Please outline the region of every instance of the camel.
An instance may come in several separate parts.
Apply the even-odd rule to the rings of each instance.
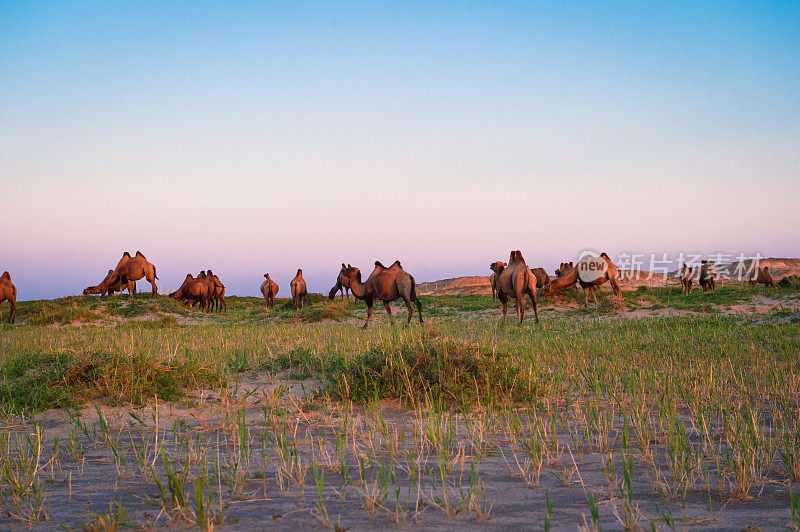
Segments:
[[[497,296],[503,306],[503,322],[505,322],[507,311],[507,303],[509,298],[515,298],[515,308],[518,319],[518,325],[521,325],[524,318],[524,297],[528,294],[533,307],[536,323],[539,323],[536,295],[537,278],[527,265],[520,251],[511,251],[508,264],[497,271]]]
[[[716,271],[713,262],[702,259],[701,263],[699,277],[699,282],[704,292],[712,291],[715,287],[716,281]]]
[[[10,305],[10,313],[8,323],[12,324],[15,322],[16,312],[16,308],[17,290],[11,279],[10,275],[8,271],[5,271],[0,278],[0,304],[4,301],[8,301]],[[0,321],[2,318],[2,309],[0,306]]]
[[[121,278],[123,283],[127,283],[128,290],[131,294],[136,292],[135,281],[145,277],[152,287],[152,293],[157,295],[157,287],[154,281],[157,279],[156,268],[153,264],[149,262],[141,252],[137,251],[135,256],[133,257],[126,251],[113,272]]]
[[[307,294],[307,286],[302,274],[302,269],[298,269],[295,277],[290,283],[290,289],[295,306],[296,309],[299,306],[302,310]]]
[[[536,286],[538,290],[542,288],[549,283],[549,276],[544,268],[539,267],[530,269],[536,278]]]
[[[264,274],[265,281],[261,283],[260,290],[263,296],[266,301],[266,307],[269,308],[274,307],[275,295],[279,292],[279,287],[277,283],[271,279],[269,273]]]
[[[349,301],[350,282],[345,273],[348,267],[352,267],[348,264],[346,267],[342,262],[340,271],[338,275],[336,284],[331,290],[328,297],[331,301],[335,298],[335,294],[337,291],[341,291],[341,300],[344,300],[345,296],[345,292],[348,300]]]
[[[777,285],[774,280],[771,274],[768,266],[764,266],[763,268],[759,268],[755,277],[749,280],[749,284],[752,286],[756,284],[763,284],[773,288],[777,288]]]
[[[555,270],[555,274],[556,278],[563,277],[569,269],[574,267],[573,262],[572,261],[568,262],[562,262],[559,268]],[[577,284],[572,286],[573,290],[577,292]],[[549,278],[545,284],[545,285],[549,283]]]
[[[218,312],[227,311],[227,305],[225,301],[225,287],[217,275],[216,275],[209,269],[207,272],[208,277],[213,283],[213,289],[210,295],[212,300],[211,307],[212,313],[215,307]]]
[[[501,261],[496,261],[490,265],[490,268],[493,272],[490,277],[490,283],[492,291],[493,300],[496,299],[497,285],[496,285],[498,273],[507,265]]]
[[[120,293],[128,287],[130,283],[123,283],[121,279],[116,275],[114,270],[108,270],[107,275],[99,285],[87,287],[83,292],[83,295],[88,295],[99,294],[104,297],[108,294]],[[135,293],[135,280],[133,283]]]
[[[618,279],[618,269],[604,251],[599,257],[605,262],[605,273],[598,277],[594,278],[581,279],[579,273],[583,271],[591,271],[595,268],[590,267],[597,262],[597,257],[583,257],[574,267],[571,263],[562,263],[562,267],[557,271],[560,275],[548,283],[545,288],[544,294],[549,295],[554,293],[559,290],[578,284],[584,289],[585,307],[588,308],[588,294],[590,290],[597,305],[596,291],[596,287],[601,285],[608,281],[611,285],[615,296],[621,296],[621,290]]]
[[[406,327],[410,324],[413,312],[411,305],[412,301],[417,306],[420,324],[423,324],[422,306],[416,294],[415,281],[411,275],[404,271],[399,261],[395,261],[388,269],[376,260],[374,269],[366,281],[362,282],[360,270],[356,267],[351,266],[346,269],[345,274],[349,280],[352,293],[357,299],[366,301],[368,311],[367,320],[362,328],[366,329],[372,317],[373,304],[376,299],[382,301],[392,324],[395,323],[391,310],[390,302],[400,298],[404,300],[408,310],[408,316]]]
[[[210,297],[210,291],[211,287],[206,278],[204,271],[196,278],[189,274],[186,277],[180,288],[168,296],[174,299],[185,301],[186,305],[192,308],[199,303],[201,310],[206,311]]]
[[[691,293],[692,285],[694,282],[699,281],[699,277],[700,273],[699,268],[695,267],[690,267],[684,263],[682,269],[680,277],[680,281],[682,286],[682,292],[685,296]]]

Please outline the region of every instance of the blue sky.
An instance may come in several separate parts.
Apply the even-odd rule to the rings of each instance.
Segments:
[[[234,294],[255,294],[265,271],[286,285],[298,266],[304,268],[311,290],[327,291],[342,260],[368,269],[374,260],[400,260],[418,281],[486,272],[488,264],[519,248],[530,263],[551,268],[588,247],[610,252],[759,252],[763,255],[798,256],[796,200],[800,184],[800,2],[601,3],[476,2],[332,3],[51,3],[0,2],[0,176],[6,198],[0,230],[0,269],[10,270],[23,299],[69,295],[99,281],[125,250],[141,250],[158,266],[164,289],[176,286],[187,272],[213,267]]]

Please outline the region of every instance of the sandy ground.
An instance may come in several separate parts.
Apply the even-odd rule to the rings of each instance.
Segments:
[[[442,492],[434,488],[430,478],[436,479],[437,459],[428,453],[418,462],[434,474],[424,473],[420,499],[413,489],[400,527],[427,530],[456,530],[467,528],[502,530],[510,528],[541,529],[545,520],[547,495],[553,503],[552,530],[573,530],[585,520],[592,521],[587,494],[593,494],[600,512],[602,529],[623,529],[614,512],[623,513],[619,487],[612,496],[602,467],[606,454],[591,451],[580,455],[565,448],[543,467],[536,483],[522,476],[526,457],[503,431],[486,432],[484,456],[479,456],[465,430],[462,417],[456,417],[458,439],[450,464],[448,496],[453,500],[468,489],[471,464],[479,461],[478,473],[485,487],[479,499],[490,516],[481,518],[465,505],[449,517],[436,503]],[[107,514],[110,500],[119,501],[142,526],[186,528],[187,522],[171,522],[147,501],[158,491],[131,463],[119,479],[102,438],[76,437],[86,453],[77,460],[65,456],[59,467],[42,467],[49,496],[49,520],[32,525],[34,530],[58,529],[58,522],[74,528],[88,521],[91,513]],[[252,472],[261,471],[259,451],[265,415],[259,410],[276,386],[288,386],[289,394],[281,403],[290,410],[318,385],[312,381],[293,381],[282,375],[271,379],[259,373],[247,375],[237,389],[222,397],[218,391],[199,391],[191,405],[158,405],[158,438],[168,455],[179,457],[173,435],[187,430],[191,440],[205,441],[208,457],[229,450],[224,441],[230,430],[221,413],[247,405],[246,421],[253,453],[250,462]],[[789,513],[786,503],[789,485],[769,482],[754,499],[734,499],[693,490],[683,501],[678,495],[665,499],[656,491],[644,468],[634,468],[632,480],[635,504],[644,528],[650,528],[648,519],[670,511],[678,527],[707,530],[738,530],[755,523],[763,530],[785,529]],[[255,475],[242,482],[240,495],[234,497],[226,512],[226,526],[243,530],[274,528],[283,530],[327,528],[315,514],[314,502],[319,498],[310,472],[302,492],[295,484],[282,491],[276,480],[277,468],[272,440],[268,438],[268,459],[264,480]],[[338,494],[338,464],[327,467],[324,493],[329,520],[351,530],[396,529],[393,495],[371,516],[357,493],[379,475],[377,467],[367,474],[367,482],[359,486],[357,459],[367,456],[371,445],[367,430],[359,429],[375,423],[375,415],[358,408],[352,411],[353,442],[347,444],[353,484]],[[298,410],[296,424],[289,429],[295,437],[304,463],[314,454],[322,464],[320,447],[332,457],[335,453],[332,434],[341,424],[341,412],[325,413],[323,408],[303,413]],[[139,408],[100,408],[103,414],[123,442],[126,438],[156,440],[155,403]],[[65,443],[76,430],[74,421],[63,411],[48,411],[37,416],[47,443],[56,435]],[[425,421],[392,401],[382,403],[383,418],[390,428],[411,433]],[[91,407],[79,414],[90,435],[99,429],[98,414]],[[398,468],[396,476],[404,502],[412,483],[408,473]],[[4,530],[27,529],[25,524],[2,518],[0,525]],[[30,433],[31,423],[5,428],[13,433]],[[316,443],[320,435],[329,437],[321,447]],[[145,423],[132,420],[132,411]],[[658,529],[668,529],[663,523],[656,523]],[[564,446],[569,441],[562,433]]]

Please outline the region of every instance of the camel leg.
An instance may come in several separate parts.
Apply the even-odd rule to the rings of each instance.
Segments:
[[[422,310],[422,306],[420,301],[415,294],[412,297],[412,301],[414,302],[417,307],[419,316],[419,323],[422,324],[424,323],[423,318]]]
[[[589,309],[588,308],[588,294],[589,288],[587,287],[583,287],[584,293],[585,304],[585,308]]]
[[[591,286],[591,290],[593,297],[595,306],[599,305],[598,304],[598,301],[596,296],[596,292],[597,290],[595,286]]]
[[[374,302],[371,301],[367,302],[368,312],[366,323],[364,324],[363,328],[366,329],[372,317],[373,303]]]
[[[538,325],[539,322],[537,305],[537,301],[535,292],[530,291],[532,292],[529,292],[529,296],[531,300],[535,316],[535,321]]]
[[[518,326],[522,326],[521,325],[524,319],[524,294],[518,294],[518,296],[515,300],[515,307],[516,313],[518,317]]]
[[[345,288],[346,296],[346,297],[349,303],[350,294],[349,293],[349,288]]]
[[[503,316],[502,320],[504,324],[507,314],[507,299],[504,295],[504,297],[500,297],[500,295],[498,292],[498,300],[499,298],[502,304]]]
[[[0,301],[0,321],[2,321],[2,301]],[[10,318],[9,319],[10,321]]]
[[[617,297],[621,297],[621,288],[617,279],[610,279],[610,283],[612,286],[614,294]]]
[[[388,314],[391,325],[395,326],[395,321],[393,317],[391,309],[390,302],[386,301],[383,301],[384,306]]]
[[[411,302],[410,298],[406,299],[404,297],[404,301],[407,307],[408,312],[408,316],[406,326],[407,327],[410,325],[411,317],[412,319],[413,309],[411,305]]]

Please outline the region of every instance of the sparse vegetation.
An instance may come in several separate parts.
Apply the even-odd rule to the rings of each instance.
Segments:
[[[426,326],[390,327],[382,315],[373,329],[360,329],[363,306],[311,296],[302,312],[280,302],[267,313],[261,299],[228,297],[228,314],[211,316],[187,311],[152,296],[65,299],[40,307],[55,314],[77,306],[100,316],[89,325],[60,327],[33,324],[31,312],[23,324],[3,327],[0,342],[0,478],[1,523],[15,521],[27,526],[47,520],[89,529],[160,526],[183,522],[206,530],[265,512],[288,528],[316,522],[333,527],[394,526],[417,523],[461,527],[476,521],[509,519],[523,503],[545,527],[665,528],[709,522],[738,524],[751,498],[760,501],[762,519],[784,526],[796,505],[785,485],[800,481],[800,355],[798,310],[788,304],[760,314],[725,312],[725,305],[744,304],[765,293],[764,287],[725,287],[709,294],[680,295],[679,289],[659,288],[628,292],[614,303],[601,291],[601,309],[581,310],[582,294],[575,293],[576,307],[554,309],[540,324],[502,325],[489,297],[424,297],[423,306],[442,311]],[[629,309],[659,307],[692,312],[673,317],[620,318]],[[51,407],[62,407],[61,421],[43,426],[32,414]],[[70,513],[55,501],[68,499],[89,509],[87,514]]]

